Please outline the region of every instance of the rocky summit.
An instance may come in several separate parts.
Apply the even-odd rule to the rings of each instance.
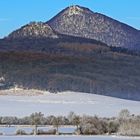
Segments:
[[[49,25],[42,22],[30,22],[30,23],[13,32],[8,36],[8,38],[13,39],[29,38],[47,38],[45,37],[49,38],[47,37],[52,38],[58,38],[57,34],[55,32]]]
[[[60,33],[69,35],[83,37],[97,40],[107,44],[107,45],[111,46],[127,48],[132,49],[136,49],[140,50],[140,33],[138,30],[131,27],[125,24],[115,20],[111,18],[99,13],[93,12],[87,8],[86,8],[79,6],[75,5],[77,6],[72,6],[68,7],[62,11],[54,17],[49,21],[47,23],[56,31]]]

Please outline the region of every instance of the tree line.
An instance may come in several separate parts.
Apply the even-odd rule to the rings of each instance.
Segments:
[[[129,114],[131,113],[126,109],[124,109],[119,113],[118,117],[107,118],[103,118],[96,116],[83,115],[83,116],[78,115],[73,112],[71,112],[66,116],[56,116],[52,115],[48,116],[43,116],[45,115],[40,112],[38,113],[33,113],[29,116],[24,117],[22,118],[6,116],[4,117],[0,117],[0,125],[8,125],[10,128],[10,125],[33,125],[34,127],[34,134],[59,134],[59,127],[66,125],[72,125],[76,128],[74,133],[76,134],[87,135],[100,135],[107,134],[109,135],[114,134],[132,136],[140,136],[140,115]],[[49,130],[49,132],[37,129],[37,127],[43,125],[51,125],[55,128],[53,130]],[[24,134],[26,133],[22,130],[19,130],[18,129],[17,134]]]

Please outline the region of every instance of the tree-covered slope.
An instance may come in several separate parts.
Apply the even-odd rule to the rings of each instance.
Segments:
[[[55,40],[51,45],[51,41],[45,45],[40,43],[41,39],[37,44],[37,40],[32,46],[32,40],[23,40],[25,47],[29,48],[25,45],[27,41],[29,47],[31,42],[31,47],[36,48],[35,51],[31,51],[24,49],[24,51],[18,50],[8,51],[0,53],[0,76],[5,78],[4,83],[8,85],[15,85],[26,88],[32,88],[37,89],[48,90],[52,92],[65,91],[75,91],[92,93],[112,96],[129,99],[140,100],[140,85],[139,87],[140,79],[140,57],[138,56],[128,54],[119,52],[115,52],[109,47],[105,45],[99,43],[87,42],[81,42],[77,41],[66,40],[59,42]],[[24,46],[20,46],[20,41],[18,41],[19,48]]]

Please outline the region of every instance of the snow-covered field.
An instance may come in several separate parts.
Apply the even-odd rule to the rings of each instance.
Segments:
[[[34,126],[30,127],[28,126],[29,127],[23,126],[25,127],[21,126],[23,127],[14,126],[14,125],[10,127],[4,127],[0,126],[0,133],[1,133],[5,136],[12,136],[16,135],[16,131],[21,129],[24,130],[27,134],[31,134],[29,133],[33,132]],[[70,126],[64,127],[66,126],[60,126],[58,129],[59,132],[62,133],[74,133],[76,128],[75,126]],[[44,127],[38,127],[37,129],[39,130],[48,131],[52,129],[56,129],[52,126],[48,126]]]
[[[140,138],[123,137],[118,137],[104,136],[0,136],[0,140],[140,140]]]
[[[82,114],[95,115],[95,114],[102,117],[107,116],[105,117],[112,116],[117,116],[121,109],[127,109],[132,113],[136,114],[140,114],[140,102],[138,101],[133,101],[121,99],[110,97],[100,95],[88,94],[80,93],[68,92],[64,92],[56,94],[52,94],[47,92],[43,94],[39,94],[38,96],[32,95],[34,96],[28,96],[28,94],[24,96],[19,94],[18,96],[10,95],[4,96],[6,95],[1,95],[0,98],[0,116],[24,116],[29,115],[34,112],[41,112],[45,114],[46,115],[66,115],[71,111],[73,111],[78,114]]]

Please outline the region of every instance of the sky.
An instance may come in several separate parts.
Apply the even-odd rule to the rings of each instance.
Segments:
[[[47,21],[50,19],[63,9],[71,5],[78,5],[86,7],[90,9],[95,12],[101,13],[118,20],[127,24],[135,28],[140,30],[140,0],[0,0],[0,38],[2,38],[7,35],[11,32],[32,21]]]

